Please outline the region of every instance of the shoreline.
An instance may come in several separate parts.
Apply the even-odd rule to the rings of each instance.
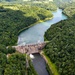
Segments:
[[[48,58],[44,52],[43,50],[40,54],[46,62],[46,69],[47,69],[49,74],[52,75],[59,75],[59,74],[54,63],[53,64],[49,58]]]
[[[45,61],[46,61],[47,69],[50,75],[59,75],[59,73],[57,69],[57,66],[52,62],[51,59],[46,55],[45,52],[43,51],[40,53],[42,57],[43,57]],[[62,14],[64,15],[67,16],[67,20],[69,17],[64,11],[62,11]],[[50,41],[46,39],[45,35],[44,35],[44,41]],[[60,8],[59,8],[60,9]],[[63,10],[63,9],[62,10]],[[58,22],[57,22],[58,23]],[[55,23],[56,24],[56,23]]]
[[[63,11],[62,12],[63,14],[67,16],[67,18],[71,18]]]
[[[40,20],[36,22],[33,24],[32,24],[29,26],[22,29],[18,32],[18,37],[20,33],[28,29],[36,24],[40,23],[53,19],[54,16],[50,17],[52,18],[47,18],[43,20]]]

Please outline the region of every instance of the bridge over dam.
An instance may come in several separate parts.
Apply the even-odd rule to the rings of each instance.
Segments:
[[[47,42],[41,42],[43,43],[32,44],[28,44],[21,46],[13,46],[13,48],[17,49],[15,50],[21,53],[31,54],[40,53],[41,51],[45,46]]]

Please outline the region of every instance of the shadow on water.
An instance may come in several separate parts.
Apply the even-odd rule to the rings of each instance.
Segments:
[[[49,75],[46,68],[46,63],[42,56],[39,54],[32,54],[34,55],[34,59],[32,59],[32,62],[36,71],[37,71],[38,75]]]

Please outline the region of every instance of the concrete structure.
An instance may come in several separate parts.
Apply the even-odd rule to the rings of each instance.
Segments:
[[[42,49],[43,49],[46,44],[46,42],[42,42],[44,43],[31,44],[30,44],[23,46],[13,46],[16,50],[17,51],[21,53],[32,54],[36,53],[40,53]]]

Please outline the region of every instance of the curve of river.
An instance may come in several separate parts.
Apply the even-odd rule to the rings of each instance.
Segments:
[[[51,25],[56,23],[62,20],[67,19],[67,15],[66,17],[63,13],[62,15],[62,10],[60,9],[56,10],[58,11],[52,12],[54,16],[55,17],[51,20],[49,20],[45,22],[39,23],[26,30],[21,33],[20,34],[18,37],[18,45],[22,45],[34,43],[41,42],[45,41],[44,40],[44,34],[46,30],[47,32],[48,27],[49,29]]]
[[[46,29],[50,28],[51,25],[56,23],[62,20],[67,19],[67,18],[68,17],[63,14],[61,9],[57,9],[57,11],[53,12],[52,12],[54,16],[52,20],[49,20],[45,22],[39,23],[24,31],[18,36],[18,45],[33,44],[31,43],[43,42],[44,40],[44,33],[48,30]],[[37,71],[38,75],[49,75],[46,69],[46,64],[44,58],[43,60],[43,56],[42,58],[40,54],[34,54],[34,59],[32,59],[32,62],[36,71]]]

